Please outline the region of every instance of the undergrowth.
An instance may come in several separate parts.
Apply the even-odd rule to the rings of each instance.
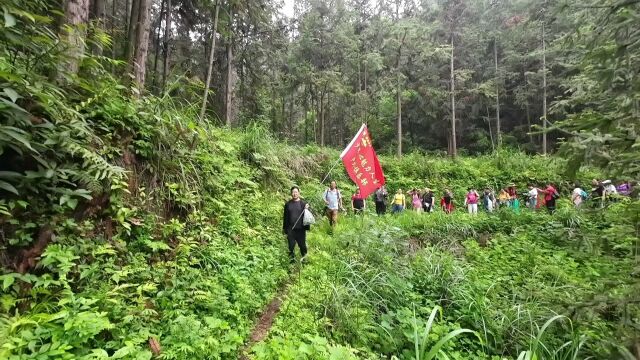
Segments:
[[[175,100],[170,91],[195,94],[201,85],[181,78],[160,96],[145,95],[120,83],[106,68],[119,69],[124,64],[93,56],[83,57],[81,75],[52,80],[61,58],[59,38],[47,28],[54,16],[35,12],[53,4],[42,2],[14,2],[3,11],[15,24],[0,30],[0,263],[0,359],[236,359],[262,309],[286,281],[293,284],[268,339],[252,348],[253,357],[274,359],[437,358],[479,359],[524,356],[561,359],[574,354],[613,358],[637,339],[637,308],[638,202],[618,203],[603,211],[579,212],[562,203],[555,217],[527,211],[469,218],[462,214],[348,219],[329,237],[323,221],[309,236],[311,263],[301,269],[289,266],[281,230],[282,206],[290,186],[297,183],[318,216],[323,207],[321,180],[338,160],[338,150],[282,145],[258,124],[235,130],[217,128],[199,119],[197,106]],[[503,150],[493,155],[452,161],[415,154],[381,160],[391,189],[431,186],[439,191],[450,186],[459,200],[468,185],[500,187],[513,180],[522,188],[529,182],[557,181],[565,194],[568,189],[563,177],[564,161]],[[329,177],[337,180],[345,196],[350,194],[350,184],[339,164]],[[598,175],[584,168],[577,177],[584,181]]]
[[[377,217],[373,215],[343,219],[332,236],[324,224],[309,237],[311,259],[299,271],[299,280],[292,286],[269,338],[253,348],[255,357],[261,359],[321,359],[333,351],[347,353],[353,358],[383,358],[418,359],[416,347],[437,348],[441,358],[462,359],[515,359],[519,357],[545,359],[620,358],[637,338],[637,319],[640,309],[635,302],[638,290],[637,263],[632,246],[622,252],[610,253],[603,235],[615,228],[619,239],[632,235],[634,231],[596,222],[599,213],[573,215],[586,217],[582,223],[568,222],[566,216],[550,216],[544,213],[528,211],[516,214],[508,210],[472,218],[460,212],[450,215],[405,213],[399,216]],[[435,323],[424,344],[413,329],[423,329],[437,306],[443,307],[444,319]],[[637,204],[617,204],[611,211],[636,211]],[[596,241],[587,248],[579,236],[567,237],[577,232]],[[449,337],[455,330],[472,332]]]

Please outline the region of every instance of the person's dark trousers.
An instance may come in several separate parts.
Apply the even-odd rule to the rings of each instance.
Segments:
[[[303,229],[293,229],[287,234],[288,242],[289,255],[292,261],[295,261],[295,253],[294,251],[296,243],[297,243],[300,250],[302,258],[307,254],[306,237],[306,231]]]
[[[555,212],[556,208],[556,203],[555,199],[551,199],[553,200],[548,200],[546,203],[547,211],[548,209],[549,214],[553,214]]]
[[[379,215],[383,215],[386,211],[386,206],[384,202],[380,202],[376,201],[375,203],[376,209],[376,213]]]

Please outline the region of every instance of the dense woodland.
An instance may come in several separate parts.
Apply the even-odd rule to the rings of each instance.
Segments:
[[[253,1],[137,0],[76,0],[60,3],[38,0],[28,5],[35,10],[64,11],[64,16],[51,17],[48,36],[64,34],[55,50],[66,53],[66,74],[87,74],[86,53],[92,53],[96,62],[120,79],[132,80],[140,93],[164,94],[189,103],[201,101],[202,93],[207,94],[200,111],[203,120],[235,127],[257,122],[267,125],[279,138],[305,144],[343,146],[362,122],[368,123],[381,149],[396,153],[437,150],[455,155],[460,147],[468,153],[485,153],[505,144],[533,153],[549,153],[571,138],[590,158],[600,155],[617,160],[609,146],[628,148],[637,140],[631,127],[638,122],[638,64],[637,2],[617,0],[597,1],[522,0],[380,1],[294,1],[294,14],[282,14],[282,2]],[[617,131],[609,143],[603,140],[603,129]]]
[[[499,360],[640,359],[640,205],[638,191],[602,204],[589,199],[578,209],[567,199],[575,180],[587,185],[593,179],[638,180],[640,169],[640,0],[459,0],[295,1],[291,14],[283,2],[221,0],[0,0],[0,359],[408,359],[482,359]],[[333,232],[322,217],[324,180],[343,147],[364,121],[369,127],[391,190],[431,187],[439,194],[448,187],[459,203],[468,186],[500,188],[513,181],[520,188],[554,182],[562,195],[556,213],[506,209],[471,217],[463,212],[354,217],[343,213]],[[296,183],[318,219],[309,234],[309,263],[290,264],[281,230],[282,205]],[[354,186],[339,167],[329,175],[347,195]]]

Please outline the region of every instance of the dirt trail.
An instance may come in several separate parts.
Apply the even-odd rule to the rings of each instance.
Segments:
[[[239,354],[239,360],[248,360],[249,358],[247,354],[250,350],[252,346],[258,343],[266,338],[273,324],[274,319],[278,314],[283,301],[287,293],[290,282],[287,282],[281,287],[276,295],[264,309],[258,320],[255,324],[250,334],[248,342],[242,349]]]

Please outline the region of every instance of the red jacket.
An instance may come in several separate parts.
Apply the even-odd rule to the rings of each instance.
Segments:
[[[552,186],[550,185],[546,187],[544,191],[545,193],[545,198],[544,196],[545,202],[547,202],[553,200],[553,195],[557,190]]]

